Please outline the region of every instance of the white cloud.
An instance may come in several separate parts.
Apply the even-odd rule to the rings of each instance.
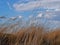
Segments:
[[[19,3],[21,4],[15,3],[13,4],[13,8],[18,11],[20,11],[31,10],[32,8],[32,10],[36,8],[41,7],[51,9],[56,9],[60,8],[60,0],[37,0],[35,1],[31,1],[27,3]]]
[[[44,18],[52,19],[53,18],[57,16],[56,14],[55,16],[55,12],[47,12],[44,14]]]
[[[60,11],[60,9],[55,9],[55,11]]]
[[[26,10],[35,9],[33,8],[39,7],[40,4],[36,3],[38,2],[33,1],[31,2],[29,2],[25,4],[26,3],[19,4],[15,3],[17,4],[13,4],[13,6],[16,10],[20,11],[24,10],[22,11]]]
[[[55,11],[55,9],[47,9],[46,12],[50,12]]]
[[[18,16],[18,18],[22,18],[22,16]]]
[[[44,15],[41,13],[36,16],[38,17],[42,17]]]
[[[41,13],[37,14],[37,17],[39,17],[42,18],[40,17],[48,19],[53,19],[58,16],[56,11],[53,11],[49,10],[45,12],[39,12]]]

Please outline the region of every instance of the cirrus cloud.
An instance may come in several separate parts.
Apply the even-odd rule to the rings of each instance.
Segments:
[[[12,8],[9,2],[7,2],[7,4],[9,8],[9,9],[13,9]]]
[[[13,4],[13,8],[15,8],[15,10],[20,11],[28,10],[33,9],[39,7],[40,4],[36,3],[38,2],[33,1],[31,2],[29,2],[25,4],[26,3],[19,4],[17,3]]]
[[[49,0],[51,1],[47,0],[38,0],[34,1],[30,1],[26,3],[15,3],[13,4],[13,8],[17,11],[23,11],[37,9],[35,8],[41,7],[49,9],[59,9],[60,7],[60,0]]]

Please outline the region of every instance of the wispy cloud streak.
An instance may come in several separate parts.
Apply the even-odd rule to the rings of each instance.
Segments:
[[[27,3],[22,3],[18,4],[20,3],[15,3],[13,4],[13,8],[18,11],[22,11],[35,9],[36,8],[41,7],[49,9],[59,9],[60,7],[60,1],[58,0],[49,0],[51,1],[47,0],[37,0],[35,1],[31,1]]]

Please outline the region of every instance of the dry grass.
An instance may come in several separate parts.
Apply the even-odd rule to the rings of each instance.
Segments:
[[[18,29],[20,30],[18,32],[13,34],[9,34],[1,32],[0,33],[0,45],[60,45],[60,29],[55,29],[54,31],[46,32],[44,28],[42,27],[38,27],[31,26],[31,27]],[[6,30],[8,28],[3,28],[3,30]]]
[[[16,41],[16,36],[12,34],[10,34],[0,33],[0,45],[15,45]]]

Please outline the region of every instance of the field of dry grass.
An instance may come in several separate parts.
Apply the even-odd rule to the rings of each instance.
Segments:
[[[30,26],[30,27],[23,28],[19,29],[20,30],[15,33],[4,33],[5,30],[9,28],[8,27],[0,28],[0,45],[60,45],[60,29],[55,29],[52,31],[45,31],[47,30],[43,27]]]

